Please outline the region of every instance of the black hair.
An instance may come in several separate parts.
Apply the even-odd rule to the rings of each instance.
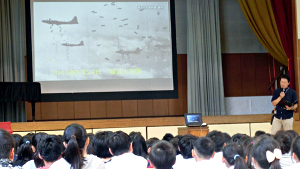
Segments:
[[[289,83],[290,81],[290,76],[286,74],[284,74],[281,76],[281,80],[283,77],[283,79],[287,79]]]
[[[283,154],[289,153],[291,146],[293,140],[292,135],[287,132],[283,130],[279,130],[274,136],[274,139],[279,143],[281,151],[282,151],[282,155]]]
[[[173,146],[176,151],[177,156],[179,154],[181,154],[178,148],[178,146],[179,138],[173,137],[175,138],[173,138],[169,141]]]
[[[251,137],[247,135],[244,135],[236,142],[237,144],[242,146],[245,141]]]
[[[297,137],[299,136],[297,132],[293,130],[287,130],[286,132],[290,133],[293,139],[293,140]]]
[[[244,152],[243,147],[235,143],[231,143],[233,144],[226,145],[223,150],[223,156],[229,165],[232,166],[234,165],[234,169],[247,169],[247,167],[245,161],[244,162],[245,156]]]
[[[236,134],[234,134],[231,138],[231,142],[233,143],[234,142],[238,143],[240,138],[241,138],[245,135],[244,134],[238,133]]]
[[[87,154],[94,154],[93,149],[93,140],[94,134],[92,133],[87,133],[87,137],[88,136],[90,141],[88,146],[87,147]]]
[[[43,159],[44,160],[48,162],[53,162],[59,159],[63,150],[63,144],[59,137],[55,135],[46,135],[42,137],[38,143],[37,148],[38,151],[40,155]]]
[[[160,140],[156,137],[153,137],[151,138],[146,141],[147,148],[148,150],[151,146],[152,148],[152,145],[156,142]]]
[[[12,150],[13,147],[14,149],[15,142],[14,144],[14,140],[11,134],[7,131],[3,129],[0,129],[0,141],[1,139],[0,144],[0,159],[9,159],[11,150]]]
[[[253,138],[250,137],[245,140],[243,142],[241,146],[243,147],[244,151],[246,151],[247,147],[251,144],[253,143]]]
[[[162,140],[169,141],[173,138],[175,137],[170,133],[166,133],[163,137]]]
[[[178,143],[179,149],[180,147],[180,152],[184,159],[193,158],[192,155],[192,151],[194,142],[197,140],[197,137],[189,134],[190,135],[186,135],[181,138]]]
[[[130,148],[131,140],[129,136],[129,135],[122,131],[119,131],[112,133],[108,140],[108,146],[113,154],[115,156],[122,155],[124,153],[128,152]]]
[[[210,132],[205,136],[211,139],[215,144],[215,150],[213,151],[217,152],[221,152],[224,146],[225,140],[225,138],[222,132],[214,130]]]
[[[206,137],[202,137],[198,138],[195,142],[194,141],[193,148],[196,153],[198,157],[202,158],[209,159],[211,158],[214,152],[215,145],[213,141],[210,138]]]
[[[33,159],[33,157],[34,153],[32,149],[31,138],[27,135],[25,136],[24,136],[20,139],[19,146],[17,153],[17,157],[13,163],[13,166],[22,166],[27,162]]]
[[[300,159],[300,136],[298,136],[293,140],[291,150],[291,154],[295,153],[295,154],[299,161]]]
[[[107,143],[109,136],[114,132],[108,131],[100,131],[95,134],[93,138],[93,151],[94,155],[95,155],[100,158],[108,158],[112,157],[112,156],[109,151],[109,149],[107,145]]]
[[[146,159],[148,158],[148,155],[146,142],[144,138],[141,134],[140,132],[137,132],[135,136],[132,138],[132,142],[133,154],[143,157]]]
[[[17,154],[17,151],[19,146],[19,142],[22,136],[19,134],[12,134],[13,140],[14,138],[15,145],[14,150],[14,154]]]
[[[35,165],[37,168],[45,166],[44,162],[43,160],[39,158],[39,153],[37,149],[37,147],[38,143],[43,136],[47,135],[47,134],[43,132],[40,132],[36,134],[32,137],[32,145],[35,149],[35,151],[33,157]]]
[[[245,150],[245,155],[247,156],[247,160],[246,164],[249,169],[255,168],[252,166],[252,157],[253,143],[250,143]]]
[[[280,148],[280,146],[278,142],[271,137],[270,137],[266,135],[262,135],[256,139],[254,144],[253,146],[252,155],[255,160],[261,168],[266,169],[281,169],[281,167],[278,159],[275,158],[271,163],[269,163],[266,157],[266,152],[269,151],[273,153],[275,148],[281,149]]]
[[[176,153],[174,147],[168,142],[164,140],[156,142],[152,147],[149,156],[149,161],[153,164],[156,169],[171,169],[175,162],[176,158]]]
[[[266,132],[264,131],[259,130],[255,132],[255,136],[258,137],[258,136],[266,134]]]
[[[224,132],[223,131],[224,138],[224,142],[227,144],[231,143],[231,137],[228,133]]]
[[[64,138],[63,135],[58,135],[58,137],[62,140],[60,141],[64,142]],[[66,149],[64,145],[63,147],[63,151]]]
[[[82,125],[76,124],[72,124],[68,126],[67,127],[64,131],[64,142],[68,145],[63,153],[63,157],[66,161],[70,163],[72,168],[75,169],[79,169],[83,166],[83,162],[82,149],[84,148],[87,138],[88,138],[87,135],[86,131]]]

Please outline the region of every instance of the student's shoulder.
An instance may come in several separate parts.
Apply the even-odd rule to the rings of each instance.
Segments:
[[[72,166],[63,158],[62,158],[58,160],[53,163],[49,168],[50,169],[60,169],[65,168],[69,168]]]

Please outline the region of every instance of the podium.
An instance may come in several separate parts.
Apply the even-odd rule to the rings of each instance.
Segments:
[[[183,135],[190,134],[198,137],[202,137],[206,136],[209,131],[209,127],[207,126],[203,127],[179,127],[178,130],[178,135]]]

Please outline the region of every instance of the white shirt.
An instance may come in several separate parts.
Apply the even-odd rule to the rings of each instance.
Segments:
[[[103,161],[101,159],[94,155],[90,155],[89,153],[84,159],[84,164],[82,168],[83,169],[105,169],[105,165]],[[63,158],[60,159],[52,164],[49,168],[50,169],[70,169],[71,165]]]
[[[215,152],[215,153],[214,157],[210,159],[212,161],[218,165],[223,167],[221,168],[227,168],[225,164],[225,163],[222,162],[223,152],[222,151],[220,152]]]
[[[284,169],[285,169],[290,166],[294,164],[295,163],[297,163],[293,160],[295,159],[292,159],[291,152],[287,153],[286,153],[282,155],[282,159],[279,160],[281,168]]]
[[[195,169],[226,169],[219,163],[215,163],[214,161],[210,160],[204,160],[196,162],[194,167],[191,168]]]
[[[300,167],[300,162],[298,163],[294,163],[294,164],[290,166],[285,168],[286,169],[299,169]]]
[[[21,167],[24,169],[36,169],[36,167],[34,161],[35,160],[31,160],[27,162]]]
[[[184,159],[182,155],[180,154],[178,155],[176,155],[176,160],[174,166],[173,164],[173,169],[184,169],[189,168],[193,166],[195,166],[196,160],[194,158]]]
[[[132,153],[124,153],[124,154],[117,156],[113,156],[111,161],[105,164],[106,169],[140,169],[147,168],[147,164],[148,164],[146,159],[140,156],[135,155]]]

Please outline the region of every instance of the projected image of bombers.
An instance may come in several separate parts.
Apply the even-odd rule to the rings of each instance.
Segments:
[[[76,44],[64,43],[60,45],[71,47],[80,46],[84,46],[84,44],[82,40],[79,44]]]
[[[51,20],[52,19],[46,20],[42,20],[43,23],[51,24],[52,25],[61,25],[65,24],[63,25],[68,24],[78,24],[77,16],[73,16],[75,17],[70,21],[65,21]]]
[[[116,51],[116,53],[122,54],[122,57],[124,57],[124,55],[130,56],[128,55],[131,54],[140,54],[141,52],[141,51],[138,47],[135,51],[131,51],[121,50]]]

